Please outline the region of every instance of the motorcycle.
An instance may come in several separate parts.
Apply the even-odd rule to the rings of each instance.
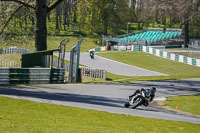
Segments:
[[[138,93],[135,95],[130,97],[129,95],[127,102],[123,105],[127,108],[130,107],[134,109],[135,108],[136,108],[141,105],[148,106],[148,105],[150,101],[151,97],[144,93],[147,93],[144,91],[140,92],[142,93]]]
[[[90,58],[93,59],[94,59],[94,51],[90,51]]]

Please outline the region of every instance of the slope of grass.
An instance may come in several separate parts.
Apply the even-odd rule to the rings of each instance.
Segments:
[[[168,106],[173,109],[176,109],[177,103],[178,105],[178,109],[176,110],[180,110],[184,112],[188,112],[196,115],[200,115],[200,95],[194,95],[190,96],[177,96],[168,98],[165,102],[165,106]]]
[[[12,37],[5,39],[7,40],[0,41],[0,49],[5,48],[16,46],[20,48],[25,48],[30,50],[35,51],[35,41],[33,37],[27,36],[17,36],[13,38],[10,38]],[[47,39],[47,48],[48,50],[53,49],[57,49],[60,44],[61,41],[65,39],[70,41],[67,44],[67,46],[66,51],[70,51],[72,46],[77,43],[80,39],[81,37],[63,36],[48,36]],[[84,39],[81,45],[81,49],[79,49],[83,52],[88,51],[90,49],[99,47],[100,46],[96,44],[97,38],[85,37],[83,37]]]
[[[192,78],[199,78],[200,76],[200,68],[198,67],[192,66],[177,62],[166,59],[161,58],[153,55],[141,52],[111,52],[109,53],[98,53],[100,56],[114,60],[127,64],[139,67],[150,70],[166,74],[170,75],[168,76],[164,76],[146,77],[142,77],[142,81],[143,80],[149,80],[168,79],[173,79]],[[137,80],[141,79],[141,77],[132,77],[132,80],[137,79]],[[117,76],[113,75],[111,76],[117,79]],[[119,76],[118,77],[127,78],[129,77]]]
[[[58,47],[60,43],[63,39],[69,40],[69,41],[66,46],[66,51],[68,51],[68,53],[71,49],[71,47],[79,41],[81,37],[64,37],[52,36],[48,36],[48,48],[50,49],[54,49]],[[99,47],[99,45],[98,45],[94,42],[98,40],[95,38],[83,37],[84,40],[83,41],[81,44],[81,49],[80,47],[81,52],[85,52],[89,50],[90,49]]]
[[[105,112],[83,109],[65,106],[61,106],[57,105],[40,103],[33,102],[8,98],[4,97],[0,97],[0,128],[0,132],[5,133],[40,133],[70,133],[74,132],[83,133],[131,133],[135,132],[164,133],[177,133],[181,132],[190,133],[196,133],[200,130],[200,126],[196,124],[191,124],[191,123],[162,120],[146,118],[138,117],[134,117],[126,115],[114,114]]]

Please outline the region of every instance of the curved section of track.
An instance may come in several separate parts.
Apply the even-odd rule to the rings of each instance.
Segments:
[[[152,71],[137,67],[128,65],[123,63],[118,62],[113,60],[108,59],[95,55],[94,59],[92,59],[89,57],[89,53],[88,53],[85,52],[80,54],[80,64],[81,64],[92,67],[93,68],[106,70],[108,72],[119,75],[130,76],[166,76],[166,74],[161,73]],[[65,59],[69,60],[70,58],[70,54],[68,53],[66,53],[66,57]],[[56,53],[55,55],[57,55]]]
[[[152,118],[169,120],[182,121],[200,124],[200,118],[192,116],[188,116],[183,114],[172,111],[165,110],[156,106],[152,104],[148,107],[143,107],[141,106],[136,109],[124,108],[124,103],[128,95],[132,94],[136,89],[143,88],[148,88],[151,86],[156,86],[157,88],[156,98],[166,97],[173,96],[181,95],[200,94],[200,79],[189,79],[187,80],[171,80],[150,82],[144,81],[146,82],[122,83],[98,84],[73,84],[51,85],[24,86],[0,87],[0,96],[6,96],[15,98],[47,103],[62,105],[72,106],[81,108],[90,109],[109,112],[114,113],[145,117]]]

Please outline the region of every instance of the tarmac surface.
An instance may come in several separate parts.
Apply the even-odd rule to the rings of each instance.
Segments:
[[[21,86],[16,86],[0,87],[0,96],[5,96],[14,98],[27,100],[45,103],[62,105],[95,110],[121,114],[151,118],[162,119],[168,120],[181,121],[193,123],[200,124],[200,117],[185,115],[185,114],[163,109],[158,106],[154,103],[151,103],[148,107],[140,106],[136,109],[126,108],[125,109],[124,104],[128,96],[133,93],[137,89],[144,88],[148,88],[151,86],[155,86],[157,89],[155,100],[157,100],[172,96],[183,95],[200,94],[200,79],[188,79],[186,80],[176,80],[154,81],[135,82],[131,83],[130,82],[124,83],[115,83],[93,84],[69,84],[47,85]],[[180,103],[178,107],[181,107]]]
[[[93,68],[105,70],[108,72],[119,75],[130,76],[167,76],[167,74],[165,74],[148,70],[141,68],[129,65],[112,60],[108,59],[95,55],[94,58],[95,59],[91,59],[89,55],[89,52],[84,52],[80,54],[80,64],[88,66]],[[70,59],[70,54],[68,53],[66,53],[65,59],[68,60]],[[58,54],[54,54],[57,55],[58,57]]]

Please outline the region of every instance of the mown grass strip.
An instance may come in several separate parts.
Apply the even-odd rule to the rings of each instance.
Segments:
[[[171,97],[166,100],[164,104],[166,106],[168,106],[173,109],[179,110],[184,112],[188,112],[195,115],[200,115],[200,95],[193,95],[189,96],[179,96]]]
[[[125,133],[142,132],[157,133],[178,133],[182,132],[189,133],[194,133],[200,131],[200,126],[197,124],[193,124],[185,122],[180,122],[154,119],[138,117],[134,117],[126,115],[116,114],[98,111],[83,109],[72,107],[41,103],[31,102],[30,101],[11,99],[13,98],[0,97],[0,126],[1,124],[0,132],[7,133],[12,133],[10,132],[19,133],[65,133],[77,132],[80,133]]]

